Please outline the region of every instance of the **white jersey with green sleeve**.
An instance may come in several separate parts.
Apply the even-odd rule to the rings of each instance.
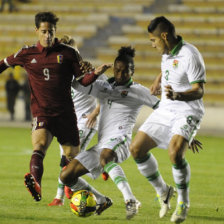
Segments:
[[[132,130],[135,124],[138,113],[142,106],[145,105],[153,108],[158,106],[160,100],[156,97],[151,95],[149,89],[139,84],[132,81],[132,79],[125,85],[120,86],[116,85],[114,78],[111,78],[106,81],[96,80],[89,89],[89,93],[98,99],[100,104],[100,119],[99,123],[98,136],[99,140],[105,139],[104,140],[123,135],[127,135],[131,140]]]
[[[74,105],[78,123],[86,123],[86,119],[83,119],[83,116],[89,114],[96,108],[97,104],[97,99],[94,97],[88,94],[85,89],[86,87],[80,84],[76,81],[72,81],[77,83],[74,85],[78,86],[79,91],[75,88],[72,87],[71,90],[72,97]],[[102,75],[97,79],[102,80],[106,80],[108,79],[107,76],[103,75]]]
[[[162,75],[161,84],[162,94],[161,98],[160,107],[169,110],[175,110],[179,112],[184,112],[182,113],[188,112],[198,117],[202,117],[204,113],[204,108],[202,99],[191,101],[182,101],[174,100],[167,99],[165,89],[165,85],[170,85],[175,92],[184,92],[192,88],[191,85],[192,84],[206,81],[206,75],[204,62],[202,57],[200,53],[197,48],[190,44],[184,41],[179,36],[180,41],[177,45],[171,52],[170,54],[164,54],[162,57],[161,67]]]

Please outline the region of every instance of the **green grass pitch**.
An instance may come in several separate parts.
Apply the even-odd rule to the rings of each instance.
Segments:
[[[59,150],[58,143],[54,140],[48,151],[44,163],[44,173],[42,183],[42,200],[39,202],[34,202],[27,190],[25,189],[23,181],[24,174],[29,170],[29,162],[32,151],[30,136],[30,130],[23,128],[0,128],[0,224],[77,224],[81,223],[88,224],[118,224],[125,223],[142,224],[169,223],[170,216],[175,207],[176,201],[176,197],[171,200],[172,208],[168,215],[163,220],[158,218],[159,207],[155,200],[155,192],[151,186],[144,177],[140,175],[132,158],[130,158],[121,165],[125,172],[134,193],[138,200],[142,201],[142,207],[139,211],[138,215],[128,222],[125,218],[125,209],[123,199],[121,194],[111,180],[103,181],[101,177],[94,181],[87,177],[84,178],[96,188],[104,194],[112,198],[114,202],[112,207],[99,216],[92,216],[88,218],[79,218],[72,214],[69,207],[69,202],[66,198],[64,207],[48,207],[47,205],[55,197],[59,170]],[[199,136],[198,138],[203,144],[204,149],[198,155],[188,151],[186,157],[191,166],[192,175],[190,185],[190,191],[191,205],[186,224],[207,224],[224,223],[224,139],[219,137]],[[167,183],[174,185],[171,171],[171,167],[166,150],[154,149],[152,152],[158,160],[160,171]]]

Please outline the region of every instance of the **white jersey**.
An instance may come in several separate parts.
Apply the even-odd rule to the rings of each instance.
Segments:
[[[77,89],[72,88],[71,90],[72,96],[73,101],[77,118],[78,123],[82,122],[83,118],[83,116],[89,114],[96,108],[97,104],[97,99],[92,96],[90,96],[80,91],[75,90]],[[81,86],[78,88],[85,88],[85,87],[79,84]],[[85,121],[86,123],[86,120]]]
[[[203,59],[200,53],[197,48],[192,45],[181,40],[177,46],[173,50],[170,55],[164,54],[162,57],[161,67],[162,75],[161,84],[162,94],[161,98],[160,107],[169,110],[175,110],[178,112],[187,112],[200,118],[203,116],[204,112],[203,100],[202,99],[191,101],[182,101],[174,100],[167,99],[165,89],[165,85],[170,85],[175,92],[184,92],[192,88],[191,84],[199,82],[205,82],[206,76],[205,71],[205,67]]]
[[[97,105],[97,99],[89,94],[85,89],[86,87],[82,85],[78,82],[74,80],[73,83],[76,82],[75,86],[80,86],[77,88],[80,90],[77,90],[77,89],[72,87],[71,90],[72,97],[74,105],[77,118],[78,124],[82,123],[86,123],[86,119],[87,118],[83,119],[84,115],[90,114],[96,107]],[[103,75],[102,75],[97,79],[102,80],[107,80],[107,76]],[[97,129],[98,123],[98,121],[96,127],[95,129]]]
[[[96,80],[91,87],[88,87],[89,94],[90,94],[99,99],[100,107],[100,117],[98,135],[99,141],[105,141],[118,136],[127,135],[131,139],[132,134],[132,130],[135,124],[138,113],[142,106],[146,105],[153,108],[157,106],[160,100],[156,97],[151,95],[149,89],[137,83],[133,83],[131,79],[126,85],[117,86],[113,77],[107,81]]]

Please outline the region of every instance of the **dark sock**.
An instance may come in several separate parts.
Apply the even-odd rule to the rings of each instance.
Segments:
[[[30,166],[30,172],[34,177],[37,182],[41,185],[41,181],[43,173],[43,160],[45,155],[44,154],[44,153],[38,150],[34,150],[32,156],[31,155]]]
[[[64,154],[63,156],[62,154],[60,165],[62,168],[66,166],[69,162]]]

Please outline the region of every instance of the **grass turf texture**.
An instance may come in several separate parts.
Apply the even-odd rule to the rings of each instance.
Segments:
[[[130,158],[121,165],[125,172],[134,193],[138,200],[142,201],[142,207],[139,211],[139,214],[131,220],[127,221],[125,218],[125,209],[122,195],[110,179],[105,182],[100,178],[94,181],[87,177],[84,178],[91,184],[104,194],[113,199],[114,205],[100,216],[92,216],[88,218],[79,218],[72,214],[69,207],[69,200],[65,199],[65,205],[61,207],[48,207],[47,204],[52,201],[56,193],[57,181],[59,170],[59,150],[58,143],[54,140],[49,149],[46,157],[44,161],[44,173],[42,183],[42,200],[39,202],[34,202],[23,183],[24,174],[29,170],[29,162],[32,151],[30,136],[30,130],[21,128],[0,128],[0,224],[58,224],[56,223],[77,224],[82,223],[89,224],[135,223],[141,224],[170,223],[170,217],[176,205],[176,197],[171,202],[172,208],[168,215],[162,219],[158,219],[159,205],[155,200],[155,193],[152,187],[142,175],[140,175],[132,158]],[[194,224],[207,224],[224,223],[224,177],[223,173],[224,167],[224,149],[224,138],[199,136],[198,138],[203,144],[204,149],[198,154],[194,154],[189,151],[186,157],[191,166],[192,176],[190,184],[190,190],[191,206],[187,220],[183,223]],[[154,149],[152,152],[158,160],[160,171],[167,183],[174,185],[171,171],[171,167],[166,150]]]

